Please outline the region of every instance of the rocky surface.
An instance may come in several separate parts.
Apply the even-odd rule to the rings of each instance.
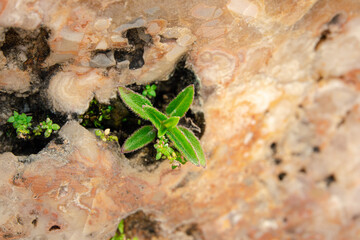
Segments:
[[[167,1],[160,2],[103,0],[86,1],[0,0],[0,90],[4,99],[11,95],[19,98],[38,93],[50,109],[69,116],[69,120],[62,128],[57,138],[38,154],[19,156],[7,152],[0,155],[0,235],[2,239],[108,239],[113,236],[119,220],[127,217],[135,223],[129,234],[144,239],[263,239],[358,239],[360,232],[359,214],[360,186],[360,111],[359,107],[360,61],[360,2],[356,0],[268,1],[257,0]],[[166,161],[151,171],[120,154],[118,145],[101,142],[89,131],[71,119],[74,113],[83,113],[94,96],[104,104],[116,96],[116,86],[166,80],[183,54],[187,56],[187,64],[195,73],[200,81],[201,97],[198,104],[205,113],[206,129],[201,141],[207,156],[207,166],[204,170],[189,164],[172,171]],[[4,123],[13,110],[11,104],[5,101],[1,105],[0,123]]]

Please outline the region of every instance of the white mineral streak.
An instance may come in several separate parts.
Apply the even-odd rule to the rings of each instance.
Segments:
[[[89,103],[94,96],[101,102],[107,102],[110,98],[114,96],[116,86],[113,80],[107,77],[103,76],[101,70],[98,70],[90,68],[80,67],[70,67],[65,69],[54,76],[51,80],[49,85],[48,92],[54,108],[58,111],[65,112],[75,112],[80,114],[85,112]]]
[[[247,0],[230,0],[230,1],[227,6],[228,9],[236,14],[251,17],[256,17],[258,13],[258,7],[253,3]]]

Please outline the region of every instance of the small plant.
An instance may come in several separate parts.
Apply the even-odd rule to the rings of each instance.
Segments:
[[[13,115],[9,117],[7,121],[10,123],[12,123],[14,128],[16,129],[16,131],[18,138],[24,138],[22,139],[29,138],[30,130],[32,124],[31,122],[32,118],[31,116],[27,116],[25,113],[19,114],[18,112],[14,111]]]
[[[117,232],[116,232],[115,236],[110,239],[111,240],[131,240],[130,238],[127,238],[124,232],[124,220],[121,220],[118,226]],[[138,240],[138,239],[139,238],[136,237],[132,238],[132,240]]]
[[[111,118],[111,112],[113,109],[113,107],[108,105],[101,104],[94,98],[90,103],[89,107],[86,113],[80,116],[83,120],[81,124],[85,127],[92,127],[99,128],[103,129],[103,120],[107,120]]]
[[[44,137],[46,138],[50,137],[51,133],[60,129],[60,127],[58,124],[54,124],[52,120],[48,118],[44,121],[40,122],[40,124],[36,126],[32,129],[32,117],[28,116],[24,113],[20,114],[17,113],[19,112],[14,111],[13,115],[9,117],[8,121],[9,123],[13,123],[13,127],[16,129],[17,135],[18,138],[27,139],[29,139],[34,136],[31,135],[32,132],[35,136],[40,135],[44,130]]]
[[[149,98],[156,97],[156,93],[155,91],[157,87],[154,83],[153,85],[149,86],[151,85],[147,85],[146,84],[145,89],[142,93],[142,95]]]
[[[157,160],[161,159],[161,158],[169,160],[170,164],[172,164],[172,168],[175,169],[175,168],[180,166],[179,163],[184,164],[186,163],[186,159],[182,156],[180,152],[173,149],[168,142],[168,139],[164,136],[158,138],[156,144],[154,144],[154,148],[157,150],[156,159]]]
[[[46,138],[50,137],[51,133],[60,129],[60,127],[58,124],[54,124],[52,120],[49,118],[47,118],[46,121],[43,121],[38,125],[34,128],[33,133],[36,135],[34,136],[41,135],[42,131],[46,131],[44,133],[44,137]]]
[[[162,113],[152,106],[151,102],[148,99],[141,95],[136,93],[129,89],[124,87],[119,87],[119,94],[123,101],[131,110],[142,118],[151,122],[153,126],[147,125],[134,132],[125,142],[122,148],[123,153],[134,151],[141,148],[150,143],[158,136],[158,141],[155,147],[157,150],[157,159],[163,157],[168,159],[173,162],[175,161],[178,163],[183,164],[188,161],[196,165],[200,165],[205,167],[206,163],[205,156],[199,141],[191,131],[186,128],[177,125],[181,117],[185,115],[193,101],[194,91],[194,86],[190,85],[181,92],[178,95],[175,99],[171,101],[165,110],[166,114]],[[171,145],[167,142],[167,138],[171,141]],[[176,151],[172,149],[172,145],[177,149]]]
[[[107,141],[118,141],[118,140],[117,136],[110,135],[110,129],[107,129],[104,131],[98,129],[96,130],[95,131],[95,135],[99,137],[102,141],[106,142]]]

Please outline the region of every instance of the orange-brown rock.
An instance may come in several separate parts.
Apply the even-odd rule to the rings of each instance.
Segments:
[[[256,0],[172,1],[120,1],[112,0],[76,1],[13,0],[0,2],[0,25],[34,29],[42,24],[52,29],[49,41],[51,53],[44,65],[63,64],[63,69],[51,78],[48,89],[48,99],[56,111],[82,113],[94,94],[106,103],[113,95],[112,89],[119,85],[166,80],[179,58],[186,53],[188,66],[192,67],[201,84],[201,100],[206,122],[206,131],[201,140],[207,157],[207,166],[204,170],[189,164],[172,171],[168,163],[163,162],[151,172],[121,155],[118,146],[101,142],[89,131],[71,120],[59,131],[65,142],[58,145],[54,140],[39,154],[27,156],[15,156],[11,153],[0,154],[0,239],[108,239],[113,236],[119,220],[141,210],[158,225],[152,239],[204,239],[208,240],[231,239],[255,239],[262,240],[285,239],[358,239],[360,234],[359,208],[360,190],[360,96],[359,92],[360,44],[360,4],[359,0],[265,1]],[[130,70],[127,62],[108,69],[91,66],[90,61],[97,49],[111,49],[129,45],[121,32],[132,27],[143,27],[152,38],[152,43],[144,46],[144,67]],[[23,86],[10,91],[23,91],[29,82],[19,76],[19,83],[5,86]],[[0,72],[1,76],[11,70],[3,63]],[[139,232],[139,239],[150,239],[146,235]]]

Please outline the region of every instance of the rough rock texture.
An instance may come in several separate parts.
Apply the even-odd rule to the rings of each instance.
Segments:
[[[116,145],[100,143],[92,133],[71,120],[61,129],[62,143],[52,142],[40,154],[17,157],[10,153],[0,154],[0,235],[2,239],[108,239],[113,235],[119,220],[140,210],[150,217],[157,227],[151,237],[140,231],[138,235],[140,239],[289,239],[358,239],[360,234],[360,147],[360,2],[356,0],[334,0],[262,1],[258,0],[166,1],[161,2],[102,0],[86,1],[0,0],[0,41],[5,42],[9,26],[34,31],[43,25],[51,31],[48,41],[50,53],[46,60],[36,58],[44,69],[57,64],[62,68],[51,76],[44,92],[55,111],[69,113],[85,111],[94,94],[102,102],[109,101],[118,85],[166,80],[181,56],[188,53],[187,62],[199,77],[206,128],[202,141],[207,157],[207,166],[204,170],[188,164],[178,170],[172,170],[165,161],[151,173],[133,164],[119,153]],[[21,61],[26,62],[32,52],[17,46],[25,54],[17,58],[0,55],[0,91],[24,93],[29,90],[34,69],[13,65]]]

